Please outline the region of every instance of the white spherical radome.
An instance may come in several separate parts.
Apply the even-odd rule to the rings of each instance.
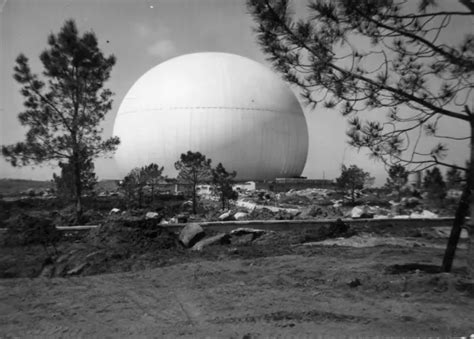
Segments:
[[[255,61],[236,55],[224,53],[206,52],[185,55],[168,60],[151,69],[138,79],[125,96],[118,111],[114,126],[113,135],[119,137],[121,141],[115,156],[121,175],[126,175],[132,168],[147,165],[153,162],[165,167],[164,174],[173,177],[178,173],[173,166],[182,153],[199,151],[212,161],[214,166],[221,162],[228,171],[236,171],[238,180],[269,180],[278,177],[290,177],[300,175],[305,165],[308,149],[308,132],[305,118],[299,102],[286,84],[271,71]]]

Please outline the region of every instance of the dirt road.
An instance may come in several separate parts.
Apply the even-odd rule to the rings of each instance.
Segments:
[[[412,262],[438,265],[443,250],[429,248],[410,248],[385,246],[369,248],[327,247],[310,247],[303,254],[247,259],[194,262],[135,272],[68,278],[0,279],[0,337],[164,337],[261,337],[318,335],[350,336],[419,336],[440,335],[463,336],[474,333],[474,297],[462,283],[462,272],[450,274],[411,271],[404,273],[386,273],[389,265]],[[465,251],[460,249],[455,267],[462,267]]]

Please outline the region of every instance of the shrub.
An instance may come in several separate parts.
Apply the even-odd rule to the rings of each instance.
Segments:
[[[4,239],[4,245],[9,246],[23,246],[36,244],[40,244],[44,246],[46,252],[49,254],[48,246],[52,246],[55,252],[57,252],[56,245],[61,238],[62,235],[61,231],[57,230],[50,219],[36,217],[25,214],[20,214],[19,216],[10,219],[6,222],[7,228]]]

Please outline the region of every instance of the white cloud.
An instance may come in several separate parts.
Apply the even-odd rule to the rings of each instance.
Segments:
[[[177,49],[175,45],[171,40],[167,39],[162,39],[164,40],[159,40],[154,43],[150,46],[148,47],[147,52],[152,55],[155,56],[162,58],[167,58],[176,55],[177,51]]]
[[[151,25],[149,23],[141,22],[139,23],[135,23],[133,27],[135,34],[143,41],[148,44],[147,52],[151,55],[157,57],[164,59],[177,55],[177,49],[173,41],[169,37],[170,29],[165,25],[161,24],[157,24]]]

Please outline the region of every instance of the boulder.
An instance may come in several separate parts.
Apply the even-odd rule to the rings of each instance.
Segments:
[[[240,220],[248,217],[248,213],[242,212],[238,212],[234,215],[234,219],[236,220]]]
[[[350,216],[351,214],[351,218],[362,218],[360,217],[364,214],[364,210],[363,206],[355,206],[351,211]]]
[[[116,208],[112,208],[112,209],[109,213],[110,215],[115,214],[116,214],[120,213],[120,209]]]
[[[203,228],[197,223],[190,223],[185,226],[181,231],[179,235],[179,239],[184,246],[187,247],[191,247],[196,243],[203,238],[205,233],[204,232]]]
[[[233,220],[232,211],[228,211],[224,213],[219,216],[218,219],[222,221],[226,221]]]
[[[147,212],[145,216],[146,219],[157,219],[159,218],[159,214],[156,212]]]
[[[200,251],[206,246],[208,246],[215,243],[221,243],[226,241],[227,240],[228,242],[229,235],[225,233],[221,233],[214,236],[207,238],[201,240],[194,244],[192,248],[191,249],[196,251]]]

